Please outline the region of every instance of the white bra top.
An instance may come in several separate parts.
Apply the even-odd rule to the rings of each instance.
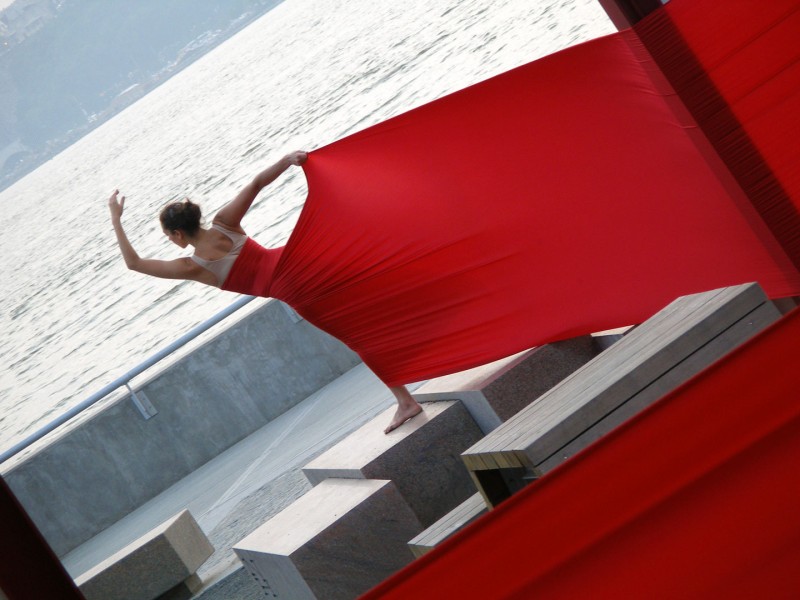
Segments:
[[[224,227],[217,224],[212,224],[211,228],[221,232],[231,240],[233,244],[229,252],[224,257],[214,260],[207,260],[194,255],[190,256],[192,260],[202,267],[212,272],[216,277],[218,282],[217,287],[222,286],[247,239],[246,235],[228,230]]]

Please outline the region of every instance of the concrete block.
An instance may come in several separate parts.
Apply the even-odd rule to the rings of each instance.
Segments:
[[[214,549],[190,513],[185,510],[149,532],[76,579],[76,583],[87,600],[152,600],[158,598],[173,600],[188,598],[200,587],[200,581],[194,573],[213,553]]]
[[[453,401],[424,403],[424,412],[388,435],[382,432],[396,409],[392,407],[354,432],[304,467],[303,471],[313,486],[328,478],[391,479],[422,524],[427,527],[466,499],[475,492],[474,484],[460,457],[460,453],[482,438],[482,433],[461,402]]]
[[[461,399],[484,433],[489,433],[597,355],[612,342],[622,336],[609,336],[600,337],[584,336],[541,346],[520,353],[476,368],[431,380],[419,388],[415,394],[419,401],[434,401],[452,399]]]
[[[287,600],[352,600],[414,560],[406,542],[423,530],[421,525],[392,482],[383,480],[327,479],[234,546],[234,550],[247,570],[261,587],[266,597],[275,597]]]
[[[685,382],[780,318],[781,314],[756,283],[742,285],[680,297],[626,335],[622,340],[582,367],[465,452],[462,457],[487,503],[492,506],[498,505],[533,480],[549,472]]]
[[[489,510],[480,492],[475,494],[407,543],[415,557],[420,557],[434,548],[484,514]]]

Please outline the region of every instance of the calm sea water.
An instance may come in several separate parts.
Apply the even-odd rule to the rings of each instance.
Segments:
[[[461,88],[563,48],[614,31],[597,0],[286,0],[258,21],[0,195],[4,223],[0,233],[0,331],[0,449],[73,406],[191,328],[233,302],[236,296],[198,284],[152,279],[127,271],[118,253],[105,204],[110,191],[118,187],[127,198],[124,222],[135,247],[142,256],[172,258],[181,254],[162,234],[156,218],[159,208],[169,200],[192,197],[211,215],[257,172],[291,149],[312,149]],[[243,223],[249,234],[267,246],[287,240],[307,192],[301,171],[295,169],[263,193]]]

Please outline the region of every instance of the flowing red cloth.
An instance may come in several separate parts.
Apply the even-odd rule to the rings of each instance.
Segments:
[[[557,53],[443,98],[355,134],[312,153],[305,167],[309,196],[275,271],[268,293],[292,305],[305,319],[345,342],[388,384],[401,384],[466,369],[539,344],[642,321],[679,295],[757,280],[772,298],[800,294],[800,274],[674,93],[634,32],[625,31]]]
[[[231,269],[221,287],[223,290],[265,297],[272,297],[271,288],[275,270],[284,248],[266,249],[252,239],[248,237]]]
[[[472,597],[497,600],[618,599],[796,598],[800,585],[800,480],[796,477],[800,456],[800,372],[795,364],[800,333],[800,311],[796,311],[583,452],[500,505],[490,513],[367,594],[361,600],[424,599]]]

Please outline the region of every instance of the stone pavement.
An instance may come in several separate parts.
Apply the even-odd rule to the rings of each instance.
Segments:
[[[70,553],[63,560],[72,577],[79,575],[162,522],[184,509],[189,509],[216,549],[214,555],[197,571],[205,585],[196,597],[205,600],[245,600],[262,597],[260,589],[243,570],[231,547],[311,488],[300,468],[395,402],[391,393],[364,365],[359,365],[209,462],[126,517]]]

